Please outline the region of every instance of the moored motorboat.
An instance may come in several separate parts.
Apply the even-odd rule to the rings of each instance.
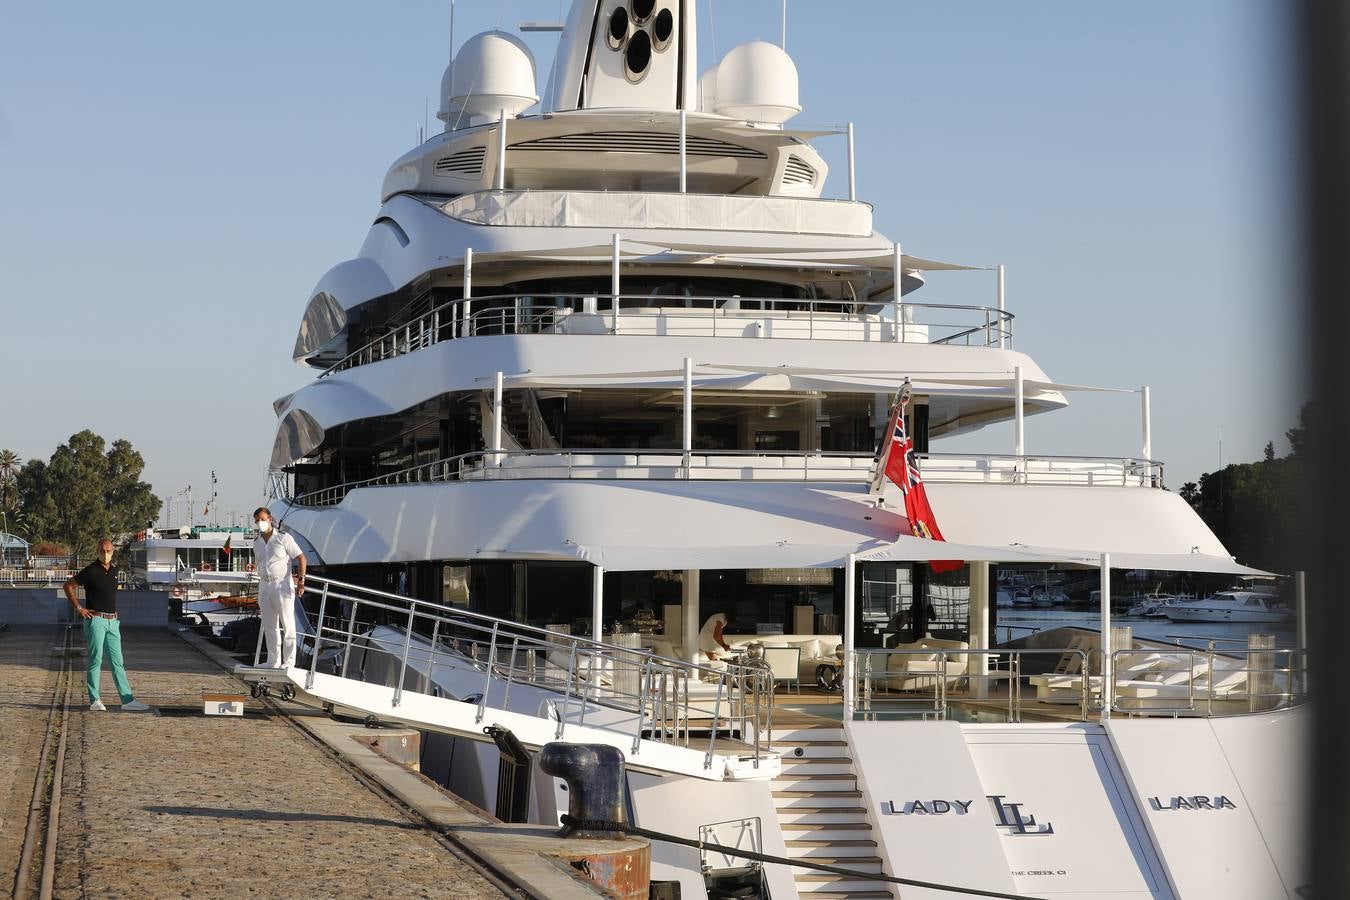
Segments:
[[[1159,607],[1164,615],[1173,622],[1188,622],[1281,623],[1293,620],[1293,611],[1285,605],[1275,596],[1265,591],[1232,590],[1217,593],[1210,597],[1192,601],[1175,602]]]

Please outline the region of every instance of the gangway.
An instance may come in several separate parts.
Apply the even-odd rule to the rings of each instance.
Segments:
[[[253,686],[255,696],[274,693],[303,705],[480,741],[491,741],[484,729],[492,724],[507,728],[532,751],[557,740],[611,745],[624,752],[629,769],[712,780],[776,778],[780,758],[768,745],[773,700],[771,672],[754,664],[712,668],[475,613],[310,575],[306,585],[319,596],[318,613],[302,636],[309,667],[271,668],[260,666],[261,634],[252,665],[238,665],[234,672]]]

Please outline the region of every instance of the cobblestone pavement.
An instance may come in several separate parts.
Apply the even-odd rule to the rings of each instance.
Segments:
[[[17,869],[50,704],[60,665],[59,647],[65,630],[57,626],[44,627],[17,627],[0,632],[0,891],[9,892]]]
[[[181,715],[159,715],[85,710],[82,686],[72,714],[64,779],[56,887],[57,896],[216,897],[452,897],[468,899],[504,896],[484,877],[355,778],[281,717],[226,718],[201,716],[202,691],[243,691],[243,686],[166,629],[124,629],[124,650],[133,690],[139,700]],[[47,705],[54,682],[56,657],[50,649],[60,632],[54,627],[41,636],[21,630],[0,635],[0,708],[6,727],[0,729],[0,791],[27,804]],[[0,834],[0,874],[12,880],[20,837],[10,847],[8,824]],[[104,677],[104,702],[117,698],[108,675]],[[34,725],[8,728],[11,713]]]

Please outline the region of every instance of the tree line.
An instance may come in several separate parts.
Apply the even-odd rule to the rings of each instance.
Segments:
[[[1201,474],[1199,482],[1185,482],[1179,492],[1236,558],[1244,564],[1284,574],[1306,569],[1308,564],[1302,539],[1306,520],[1305,494],[1310,430],[1315,430],[1315,410],[1310,402],[1301,407],[1298,424],[1284,433],[1291,447],[1288,456],[1276,457],[1273,441],[1266,444],[1263,458],[1260,462],[1231,464],[1215,472]]]
[[[25,538],[34,549],[44,545],[54,555],[92,556],[96,540],[140,531],[157,518],[163,503],[141,478],[145,465],[142,455],[124,438],[110,443],[87,428],[57,447],[48,460],[32,459],[25,461],[10,449],[0,449],[0,530]]]

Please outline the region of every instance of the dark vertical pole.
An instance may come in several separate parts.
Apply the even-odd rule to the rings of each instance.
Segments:
[[[512,565],[511,579],[512,595],[512,617],[515,621],[524,623],[528,621],[528,578],[527,561],[514,561]]]
[[[1340,700],[1350,686],[1350,670],[1341,662],[1339,645],[1350,630],[1350,608],[1340,595],[1345,575],[1343,540],[1346,508],[1350,508],[1350,485],[1343,476],[1350,432],[1350,358],[1344,346],[1350,331],[1350,279],[1347,211],[1350,207],[1350,183],[1346,168],[1350,155],[1350,5],[1334,0],[1301,0],[1297,7],[1296,45],[1291,55],[1300,65],[1302,160],[1301,195],[1305,229],[1302,237],[1309,373],[1315,412],[1309,424],[1310,480],[1303,493],[1307,508],[1308,604],[1312,685],[1315,691],[1312,772],[1306,782],[1317,787],[1311,798],[1311,897],[1336,897],[1350,881],[1350,821],[1344,813],[1350,802],[1350,768],[1344,763],[1350,724]]]
[[[839,629],[842,634],[843,627],[842,614],[846,606],[844,599],[845,584],[844,569],[840,567],[832,570],[833,575],[832,588],[832,604],[830,612],[839,621]],[[856,629],[858,623],[853,623]]]
[[[928,584],[930,576],[927,565],[915,563],[912,569],[912,587],[913,591],[911,620],[913,628],[913,636],[911,640],[919,640],[927,633],[929,625],[928,606]]]
[[[989,613],[989,632],[985,637],[987,642],[985,646],[992,647],[996,645],[998,608],[997,604],[998,584],[998,568],[997,564],[990,564],[987,588],[987,601]]]

